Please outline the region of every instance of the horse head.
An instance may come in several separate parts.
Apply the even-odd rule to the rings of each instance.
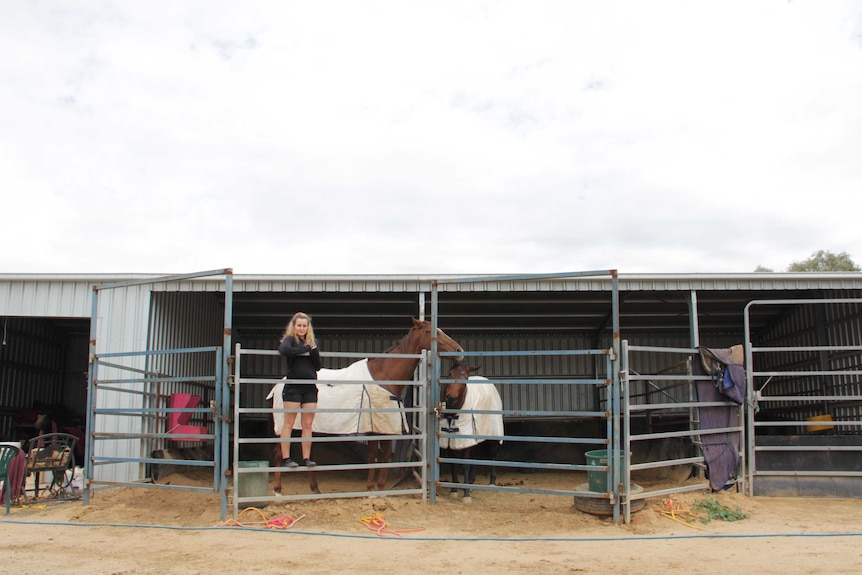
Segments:
[[[463,361],[455,361],[449,371],[448,379],[460,380],[458,381],[444,384],[441,388],[441,394],[447,409],[461,409],[465,401],[467,389],[467,381],[471,372],[478,371],[479,366],[469,366]]]
[[[405,348],[410,350],[405,353],[417,353],[422,350],[430,350],[432,342],[431,322],[411,318],[413,322],[413,326],[405,338]],[[437,342],[439,351],[452,352],[459,352],[464,351],[460,344],[447,335],[442,329],[437,328]],[[457,359],[461,360],[464,358],[459,356]]]
[[[37,401],[35,408],[37,415],[34,425],[35,429],[41,433],[53,433],[59,431],[58,426],[66,424],[61,415],[61,408],[57,406],[47,405]]]

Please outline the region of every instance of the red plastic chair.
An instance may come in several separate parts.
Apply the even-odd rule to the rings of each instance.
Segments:
[[[170,412],[167,414],[168,428],[167,433],[172,434],[180,434],[185,435],[189,434],[202,435],[208,434],[208,428],[205,426],[193,426],[189,424],[192,414],[191,412]],[[169,407],[172,409],[190,409],[198,407],[200,400],[200,396],[183,393],[171,394]],[[192,438],[170,438],[174,441],[187,441],[191,442],[204,441],[204,439]]]

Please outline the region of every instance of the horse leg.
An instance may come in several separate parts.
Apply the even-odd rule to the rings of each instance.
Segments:
[[[464,483],[468,485],[475,483],[475,467],[471,464],[464,464]],[[472,502],[470,488],[466,487],[464,490],[463,503],[468,504]],[[469,459],[474,458],[474,447],[470,447],[462,452],[463,454],[463,458]]]
[[[467,485],[475,483],[475,471],[474,467],[470,464],[464,464],[464,480]],[[463,491],[463,502],[466,504],[472,503],[471,491],[469,487],[465,487]]]
[[[282,467],[284,460],[281,450],[281,445],[276,443],[273,450],[272,450],[270,462],[272,467]],[[273,472],[273,493],[280,495],[282,492],[282,472],[277,470]],[[308,471],[309,484],[310,492],[317,494],[321,494],[315,473],[312,471]]]
[[[283,458],[281,452],[281,448],[280,444],[275,444],[270,456],[270,462],[272,467],[281,467],[283,463]],[[280,495],[282,492],[281,471],[273,471],[273,492]]]
[[[316,494],[320,494],[321,492],[319,488],[315,471],[308,471],[309,487],[312,492]]]
[[[378,441],[369,439],[367,442],[367,459],[369,464],[373,464],[378,462]],[[366,490],[370,491],[374,490],[376,484],[375,479],[375,469],[371,468],[368,471],[366,486]]]
[[[449,465],[451,477],[451,483],[458,483],[458,463],[450,463]],[[456,452],[449,448],[444,448],[441,452],[441,456],[449,458],[453,458],[456,456]],[[458,489],[455,487],[451,487],[449,492],[450,497],[457,497],[458,493]]]
[[[383,463],[391,463],[393,454],[393,441],[389,440],[381,441],[381,458]],[[377,489],[381,491],[385,489],[388,476],[388,468],[383,468],[378,470],[377,485]]]
[[[490,444],[490,458],[492,462],[496,462],[498,451],[501,444],[497,441],[491,441]],[[492,464],[490,467],[490,478],[489,485],[496,485],[497,481],[496,466]]]

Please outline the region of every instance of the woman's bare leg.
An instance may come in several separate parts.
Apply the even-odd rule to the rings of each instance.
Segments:
[[[312,412],[305,412],[301,413],[301,426],[302,430],[301,434],[302,438],[311,438],[313,431],[313,422],[315,414],[312,410]],[[301,444],[302,459],[311,459],[311,451],[312,443],[309,441],[303,441]],[[316,403],[308,403],[302,405],[302,409],[316,409],[317,405]]]
[[[297,414],[296,412],[286,412],[284,415],[284,419],[280,435],[281,439],[290,439]],[[287,442],[283,442],[281,445],[281,451],[283,459],[286,460],[290,458],[290,450],[291,444]],[[284,402],[283,407],[286,409],[299,409],[301,404],[292,402]]]

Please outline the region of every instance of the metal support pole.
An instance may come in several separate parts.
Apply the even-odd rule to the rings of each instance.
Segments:
[[[431,326],[432,332],[431,363],[427,421],[428,449],[425,455],[425,464],[430,467],[428,487],[430,504],[436,504],[436,485],[439,480],[439,467],[436,462],[439,456],[439,438],[437,434],[438,422],[436,414],[437,400],[440,395],[439,383],[440,373],[440,363],[437,355],[438,351],[437,331],[438,327],[438,284],[436,280],[432,283],[431,300]]]
[[[88,369],[87,404],[87,413],[85,427],[85,452],[83,505],[88,505],[91,494],[90,482],[93,477],[93,467],[92,460],[94,453],[94,436],[96,393],[95,383],[98,376],[98,371],[96,361],[96,346],[99,290],[98,286],[93,286],[91,310]]]

